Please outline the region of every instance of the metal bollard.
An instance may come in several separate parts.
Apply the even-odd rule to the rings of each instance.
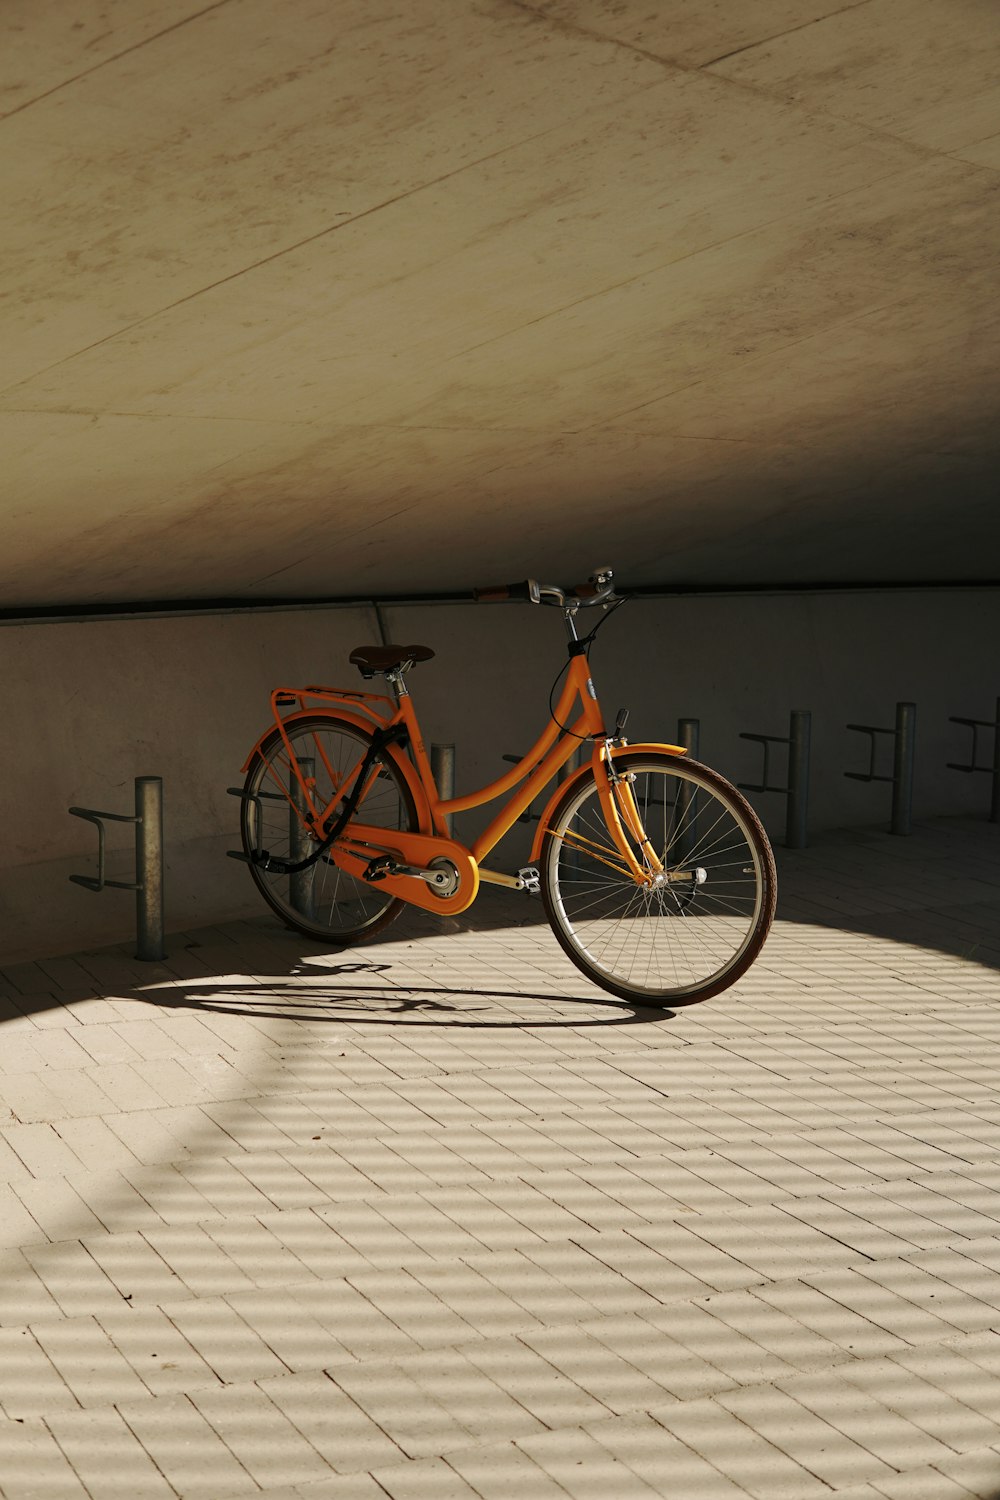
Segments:
[[[561,784],[569,781],[589,758],[589,746],[587,750],[581,745],[576,748],[558,774],[558,782]],[[578,872],[580,867],[580,852],[571,842],[568,846],[564,843],[561,859],[568,871]]]
[[[681,780],[676,797],[671,835],[669,841],[670,858],[679,863],[686,859],[693,844],[698,815],[698,793],[693,787]],[[699,754],[700,720],[693,718],[678,719],[678,743],[685,746],[691,759],[697,759]]]
[[[312,844],[304,819],[308,810],[307,799],[297,778],[291,777],[291,802],[289,806],[289,857],[292,862],[302,861],[311,851]],[[289,875],[289,894],[291,905],[303,918],[310,919],[314,918],[313,899],[316,865],[301,871]],[[303,778],[307,780],[315,776],[315,761],[313,757],[300,757],[298,762]]]
[[[909,835],[910,827],[915,754],[916,706],[913,702],[899,702],[896,706],[895,728],[891,729],[855,724],[846,725],[849,730],[866,733],[870,736],[870,760],[868,773],[844,772],[847,778],[866,782],[879,781],[892,783],[893,790],[892,803],[891,832],[898,835]],[[880,734],[894,735],[893,776],[877,775],[874,770],[876,747],[876,737]]]
[[[162,777],[136,777],[135,786],[137,832],[136,839],[136,862],[137,958],[144,961],[156,961],[164,958],[163,836],[162,829]]]
[[[743,733],[739,737],[762,744],[764,757],[762,780],[760,784],[738,783],[740,789],[758,793],[775,792],[787,796],[785,847],[803,850],[807,845],[807,828],[811,722],[811,712],[804,710],[791,710],[788,737]],[[769,778],[771,744],[788,745],[788,761],[787,782],[786,786],[772,785]]]
[[[585,752],[578,746],[558,773],[559,784],[568,781],[582,766]]]
[[[910,835],[910,827],[913,787],[916,717],[916,704],[909,702],[897,703],[895,730],[893,788],[891,832],[900,835]]]
[[[686,747],[692,759],[697,759],[699,754],[700,720],[693,718],[678,719],[677,742]]]
[[[68,808],[69,814],[95,824],[98,831],[98,867],[96,876],[70,875],[69,880],[99,894],[106,887],[135,891],[136,900],[137,958],[144,961],[158,961],[164,958],[163,935],[164,926],[162,802],[162,777],[137,777],[135,781],[135,816],[97,811],[89,808],[75,807]],[[135,881],[120,881],[107,878],[105,873],[106,823],[110,821],[135,825]]]
[[[455,744],[431,744],[431,772],[437,788],[440,801],[454,800],[455,794]],[[443,818],[449,835],[452,833],[452,816],[448,814]]]
[[[803,849],[807,847],[807,829],[811,740],[811,711],[793,709],[790,714],[788,780],[788,798],[786,820],[786,848]]]

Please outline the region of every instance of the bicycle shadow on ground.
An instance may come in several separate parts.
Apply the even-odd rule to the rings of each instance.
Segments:
[[[325,965],[319,974],[304,964],[291,965],[287,975],[271,975],[264,982],[216,981],[210,978],[144,987],[140,996],[160,1006],[249,1017],[314,1023],[363,1022],[389,1026],[414,1026],[445,1023],[465,1028],[597,1027],[642,1024],[674,1018],[674,1010],[640,1006],[598,992],[576,995],[557,989],[536,991],[498,985],[489,988],[398,982],[377,977],[390,971],[391,964],[350,961]]]
[[[265,910],[261,915],[168,936],[166,964],[136,964],[132,942],[78,953],[73,957],[0,965],[0,1023],[113,994],[163,1006],[188,1006],[222,1012],[321,1019],[360,1019],[367,1011],[387,1024],[450,1019],[486,1025],[617,1025],[669,1018],[675,1012],[632,1007],[570,978],[564,993],[521,990],[515,985],[457,990],[449,986],[349,981],[351,975],[386,973],[364,958],[364,948],[341,953],[289,930]],[[913,836],[904,840],[874,829],[844,830],[814,838],[808,850],[794,852],[777,847],[779,895],[776,932],[812,927],[870,937],[917,950],[959,958],[990,972],[1000,971],[1000,843],[995,825],[952,817],[914,826]],[[513,941],[546,926],[541,904],[524,894],[487,888],[472,908],[454,919],[408,911],[376,938],[383,958],[411,946],[416,954],[428,938],[444,941],[510,932]],[[310,971],[325,985],[307,992],[302,978]],[[433,959],[420,957],[415,967],[427,968]]]

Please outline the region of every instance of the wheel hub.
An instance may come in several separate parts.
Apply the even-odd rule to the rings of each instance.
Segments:
[[[703,867],[698,866],[685,869],[663,870],[653,873],[649,878],[649,886],[655,889],[659,889],[670,886],[675,887],[691,888],[703,884],[707,879],[707,870]]]
[[[441,898],[446,898],[455,894],[460,884],[460,874],[454,863],[445,857],[441,856],[431,859],[427,868],[436,872],[433,882],[428,882],[433,893]]]

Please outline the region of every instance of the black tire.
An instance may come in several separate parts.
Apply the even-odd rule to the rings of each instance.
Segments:
[[[614,995],[648,1006],[673,1008],[697,1003],[719,994],[744,975],[759,953],[772,922],[776,903],[776,873],[769,841],[752,808],[738,790],[710,768],[666,752],[637,751],[615,758],[616,770],[633,774],[632,788],[649,837],[668,874],[659,887],[639,886],[627,870],[607,831],[593,773],[568,788],[549,821],[540,858],[541,892],[548,921],[565,952],[588,978]]]
[[[327,856],[299,875],[279,874],[251,862],[249,871],[266,902],[289,928],[338,948],[370,938],[386,927],[404,908],[403,902],[339,869]],[[301,859],[319,843],[297,816],[294,803],[302,795],[290,770],[289,752],[277,727],[263,741],[247,772],[241,809],[241,833],[244,852],[249,856],[261,849],[283,860]],[[348,773],[365,754],[371,739],[360,728],[330,715],[314,715],[286,726],[297,760],[312,759],[318,798],[332,803],[338,778]],[[387,828],[417,831],[417,812],[408,784],[387,750],[374,760],[376,775],[357,810],[358,821]]]

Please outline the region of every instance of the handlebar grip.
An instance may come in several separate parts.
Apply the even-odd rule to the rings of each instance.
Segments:
[[[499,602],[513,600],[528,602],[531,598],[530,586],[527,580],[517,583],[481,587],[473,589],[473,597],[476,602]]]

